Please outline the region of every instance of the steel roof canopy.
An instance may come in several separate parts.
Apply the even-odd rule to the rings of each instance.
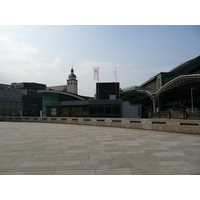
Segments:
[[[156,93],[155,98],[157,98],[160,94],[173,89],[176,88],[178,88],[182,86],[188,87],[188,85],[191,86],[192,84],[196,85],[194,84],[199,84],[200,87],[200,74],[192,74],[190,75],[183,75],[179,76],[176,78],[170,81],[160,88]]]

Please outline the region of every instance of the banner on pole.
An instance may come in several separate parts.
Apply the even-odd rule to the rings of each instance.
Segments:
[[[95,67],[93,68],[94,70],[94,79],[95,81],[99,81],[99,67]]]

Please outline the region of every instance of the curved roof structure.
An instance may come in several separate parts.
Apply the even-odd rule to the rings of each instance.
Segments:
[[[161,99],[165,101],[176,101],[174,100],[180,101],[181,98],[184,102],[190,92],[192,95],[192,89],[196,89],[196,91],[200,90],[200,56],[197,57],[186,62],[176,67],[168,72],[161,72],[148,80],[139,86],[135,86],[127,88],[121,90],[121,95],[122,99],[131,101],[136,103],[141,102],[148,104],[150,99],[152,103],[154,112],[155,112],[157,102],[159,105],[159,97],[163,97]],[[200,98],[196,92],[196,103]],[[163,103],[163,107],[165,106]],[[199,105],[200,107],[200,102]]]
[[[158,89],[170,81],[174,79],[179,76],[183,75],[196,74],[200,74],[200,56],[197,57],[186,62],[172,69],[171,71],[167,72],[161,72],[158,74],[152,77],[148,80],[139,86],[139,87],[153,89]],[[160,83],[162,84],[157,84]]]
[[[155,94],[154,91],[149,91],[151,90],[147,91],[149,90],[137,90],[137,92],[143,93],[150,97],[153,101],[154,97]]]
[[[200,89],[200,74],[190,74],[188,75],[183,75],[179,76],[172,80],[167,83],[158,90],[157,91],[153,90],[147,90],[140,88],[135,88],[132,90],[126,91],[123,93],[124,97],[122,98],[126,99],[126,100],[131,98],[134,101],[136,101],[144,99],[145,97],[149,97],[151,100],[153,104],[153,109],[155,112],[155,107],[158,97],[163,94],[167,92],[171,92],[181,90],[190,90],[191,88],[196,89]]]
[[[163,86],[156,92],[155,97],[156,98],[162,93],[163,93],[170,90],[177,89],[181,87],[183,88],[184,87],[185,89],[189,89],[193,87],[197,87],[200,88],[200,74],[193,74],[189,75],[185,75],[179,76],[176,78],[170,81]]]
[[[85,98],[80,96],[73,93],[59,91],[47,90],[38,90],[38,93],[47,93],[60,94],[73,97],[77,99],[78,100],[85,100]]]

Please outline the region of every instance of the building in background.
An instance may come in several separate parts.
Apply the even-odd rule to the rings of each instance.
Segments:
[[[71,73],[68,77],[67,84],[67,92],[72,92],[70,93],[78,94],[78,80],[76,79],[76,75],[74,74],[74,70],[72,66]]]
[[[40,116],[40,112],[42,109],[42,94],[41,94],[36,91],[41,90],[46,90],[47,88],[48,87],[44,84],[28,82],[24,82],[20,83],[13,83],[11,84],[14,89],[19,89],[21,90],[23,105],[23,116]]]
[[[142,104],[142,117],[153,116],[149,113],[158,113],[165,112],[166,117],[168,117],[166,113],[170,113],[169,118],[171,114],[179,118],[180,109],[181,111],[183,109],[188,111],[189,116],[200,116],[200,56],[185,62],[174,68],[168,72],[161,72],[151,78],[139,86],[135,86],[127,88],[121,90],[120,95],[123,101],[128,101],[134,104]]]
[[[0,84],[0,116],[20,116],[22,113],[23,108],[22,95],[22,91],[19,89],[12,88],[12,86],[10,85]]]
[[[99,92],[98,99],[95,99],[91,97],[87,97],[68,92],[55,91],[49,90],[40,90],[37,92],[42,93],[43,97],[43,116],[46,117],[96,117],[101,118],[99,117],[120,118],[122,117],[127,118],[141,118],[141,105],[132,105],[128,102],[123,102],[119,97],[119,83],[109,82],[111,83],[100,83],[96,84],[96,91]]]
[[[47,117],[53,116],[62,117],[108,117],[117,118],[121,117],[121,100],[98,100],[94,99],[92,100],[84,100],[72,101],[68,101],[49,103],[46,104],[47,113]]]
[[[79,95],[67,92],[60,91],[48,90],[38,90],[38,93],[42,95],[42,105],[43,103],[42,110],[42,115],[45,116],[51,116],[51,115],[52,112],[47,109],[51,106],[48,107],[48,105],[53,105],[55,106],[53,107],[54,109],[56,104],[56,109],[58,106],[58,108],[62,107],[62,103],[65,102],[75,102],[73,103],[77,105],[80,101],[82,101],[92,99],[92,97],[81,96]],[[57,111],[55,111],[59,113],[60,111],[61,110]],[[55,104],[53,104],[54,102]]]
[[[99,82],[97,83],[96,84],[96,98],[100,100],[101,99],[108,99],[112,100],[121,98],[120,97],[119,92],[119,84],[120,86],[119,82]]]
[[[74,73],[73,65],[72,67],[71,72],[68,77],[66,84],[67,85],[63,85],[53,86],[48,87],[48,90],[60,91],[63,92],[69,92],[71,93],[78,94],[78,80],[76,79],[76,75]]]

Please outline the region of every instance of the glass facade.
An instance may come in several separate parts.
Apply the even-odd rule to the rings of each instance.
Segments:
[[[121,117],[121,104],[117,104],[119,105],[99,105],[77,106],[79,105],[73,106],[57,106],[59,107],[53,106],[47,106],[47,110],[46,115],[48,117],[52,116],[63,117],[117,117]]]
[[[43,95],[43,107],[42,105],[43,116],[47,116],[51,114],[50,113],[51,111],[47,109],[46,108],[46,104],[52,102],[58,102],[58,94],[54,93],[45,93],[41,94]]]
[[[53,116],[60,117],[121,117],[121,106],[122,102],[120,99],[116,100],[96,100],[92,99],[88,100],[82,100],[81,101],[80,96],[73,96],[66,94],[62,94],[57,91],[39,91],[43,96],[43,117],[49,117]]]
[[[21,91],[23,103],[23,116],[40,116],[40,112],[42,109],[43,105],[42,94],[40,94],[39,95],[38,90],[44,89],[42,90],[47,89],[46,85],[44,84],[34,83],[25,82],[21,83],[13,83],[11,84],[13,88],[17,89],[21,89],[23,91]]]
[[[20,111],[22,111],[23,107],[22,97],[22,93],[21,90],[12,88],[12,87],[13,86],[9,85],[0,84],[0,116],[18,116],[20,115]]]

